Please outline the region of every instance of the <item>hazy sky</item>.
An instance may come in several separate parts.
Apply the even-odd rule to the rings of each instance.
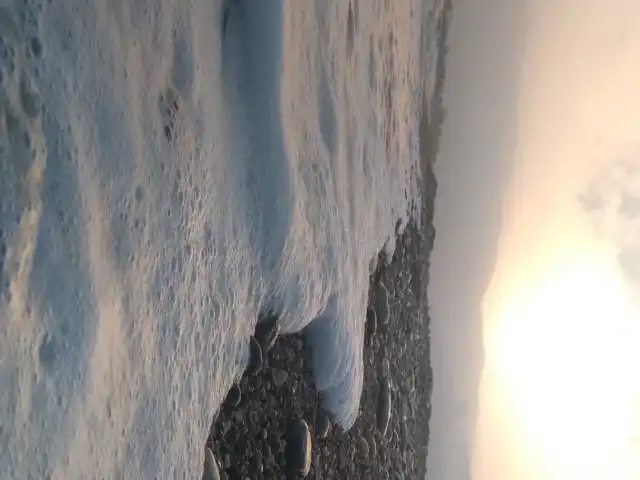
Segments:
[[[431,479],[518,480],[628,480],[640,478],[640,199],[640,3],[636,0],[574,0],[486,1],[454,0],[447,102],[449,115],[437,171],[440,186],[436,216],[437,240],[430,285],[436,382],[434,390],[434,423],[429,464]],[[479,386],[474,384],[476,372],[481,372]],[[473,178],[467,171],[484,172]]]

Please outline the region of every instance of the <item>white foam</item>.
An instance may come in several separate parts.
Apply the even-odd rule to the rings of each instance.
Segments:
[[[298,331],[310,324],[316,383],[336,419],[348,428],[357,414],[362,383],[362,340],[371,260],[393,234],[397,217],[407,218],[411,201],[417,198],[417,117],[422,75],[419,54],[420,14],[410,15],[409,5],[383,6],[359,1],[350,40],[346,39],[347,3],[288,6],[284,0],[232,3],[223,39],[222,1],[69,2],[29,2],[17,9],[0,8],[0,35],[15,51],[2,62],[0,161],[0,226],[5,247],[0,288],[0,462],[9,478],[181,478],[200,474],[204,443],[214,411],[244,366],[247,342],[261,310],[270,307],[281,309],[284,332]]]

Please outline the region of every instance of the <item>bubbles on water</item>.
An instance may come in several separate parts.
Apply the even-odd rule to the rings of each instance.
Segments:
[[[35,87],[30,78],[25,76],[21,79],[20,86],[20,98],[23,110],[30,119],[35,119],[41,114],[42,108],[42,98],[39,92]]]
[[[13,46],[8,40],[1,36],[0,37],[0,69],[2,73],[3,80],[2,81],[3,85],[6,81],[6,77],[10,77],[14,73],[15,69],[15,50]]]
[[[171,68],[171,79],[173,84],[177,90],[186,97],[190,95],[195,79],[195,72],[196,68],[192,50],[191,39],[189,35],[191,29],[183,27],[179,29],[175,29],[173,36],[174,40],[173,49],[173,64]]]
[[[22,29],[25,32],[32,35],[37,33],[39,29],[39,14],[36,10],[38,9],[28,8],[23,8],[19,15],[19,18]]]
[[[70,329],[68,324],[66,323],[62,323],[60,326],[60,333],[62,336],[66,336],[70,333]]]
[[[0,279],[2,278],[2,274],[5,260],[7,253],[7,247],[6,242],[2,234],[2,230],[0,230]]]
[[[175,138],[178,119],[178,116],[180,112],[180,99],[178,93],[171,88],[167,88],[164,92],[160,94],[159,101],[159,107],[163,122],[163,133],[167,141],[173,141]]]
[[[334,157],[337,146],[338,136],[337,116],[331,86],[331,81],[325,68],[321,68],[317,89],[318,122],[323,143],[330,155]]]
[[[134,196],[135,200],[139,203],[143,200],[144,196],[144,188],[142,185],[138,185],[135,189]]]
[[[34,58],[38,59],[42,57],[44,53],[44,49],[43,44],[40,38],[36,36],[35,36],[31,38],[30,45],[31,53],[33,54]]]
[[[57,356],[56,348],[55,344],[51,335],[47,333],[42,337],[38,351],[38,357],[41,364],[49,369],[50,369],[54,366]]]
[[[353,50],[354,44],[354,38],[358,28],[357,23],[357,16],[354,20],[354,8],[352,3],[349,3],[348,9],[347,22],[346,45],[347,56],[350,56]],[[357,9],[357,3],[356,6]]]

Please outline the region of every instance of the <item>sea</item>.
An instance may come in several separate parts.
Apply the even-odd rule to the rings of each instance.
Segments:
[[[335,421],[348,429],[357,417],[363,380],[362,350],[369,281],[381,250],[393,252],[397,230],[421,214],[419,119],[434,83],[436,49],[434,31],[440,0],[0,0],[0,479],[200,478],[204,446],[214,413],[247,364],[249,339],[261,314],[278,313],[283,333],[303,331],[310,344],[314,384]]]

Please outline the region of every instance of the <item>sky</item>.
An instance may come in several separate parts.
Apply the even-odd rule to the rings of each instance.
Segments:
[[[436,241],[431,268],[432,359],[435,377],[428,479],[475,480],[623,480],[640,478],[640,313],[640,29],[640,3],[635,0],[489,0],[481,2],[455,0],[450,36],[445,101],[447,115],[436,173],[439,184],[435,218]]]

